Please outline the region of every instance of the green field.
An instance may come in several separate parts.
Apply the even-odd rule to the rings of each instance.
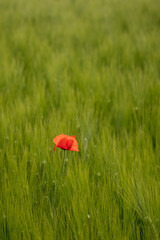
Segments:
[[[0,240],[156,240],[160,239],[160,4],[158,0],[41,0],[0,0]],[[79,144],[79,152],[64,151],[58,148],[53,152],[53,138],[62,133],[75,136]],[[64,154],[65,152],[65,168],[61,174]]]

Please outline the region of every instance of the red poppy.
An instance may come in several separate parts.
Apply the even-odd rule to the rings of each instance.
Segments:
[[[61,134],[59,135],[53,139],[54,144],[55,142],[55,146],[53,150],[54,152],[56,147],[60,148],[64,150],[75,151],[79,152],[78,145],[78,144],[75,138],[77,136],[69,136],[67,135]]]

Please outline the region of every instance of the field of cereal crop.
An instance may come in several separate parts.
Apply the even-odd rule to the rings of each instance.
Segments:
[[[29,0],[0,0],[0,240],[156,240],[160,239],[160,7],[159,0],[47,0],[43,1]],[[58,147],[54,153],[53,138],[62,133],[69,135],[76,135],[80,152],[64,151]],[[62,169],[63,159],[66,166]]]

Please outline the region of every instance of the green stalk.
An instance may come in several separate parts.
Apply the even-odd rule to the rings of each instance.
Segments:
[[[59,177],[58,182],[55,189],[54,199],[53,206],[53,220],[54,218],[53,225],[53,229],[56,224],[57,220],[57,216],[56,211],[57,209],[56,204],[57,206],[56,201],[57,195],[61,182],[65,169],[65,157],[66,153],[65,153],[66,151],[64,150],[63,160],[61,168],[61,171]],[[57,239],[56,232],[55,233],[55,239]]]

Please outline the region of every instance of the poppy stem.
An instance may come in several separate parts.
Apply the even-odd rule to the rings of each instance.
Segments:
[[[58,181],[57,185],[55,189],[54,199],[53,206],[53,214],[55,221],[54,219],[55,223],[56,225],[57,223],[57,218],[56,214],[57,215],[56,211],[57,207],[56,205],[57,195],[60,185],[62,177],[64,173],[65,167],[65,159],[66,153],[65,153],[66,151],[64,150],[63,158],[62,167],[61,165],[61,170]],[[56,231],[55,234],[55,239],[57,239],[56,235]]]
[[[66,151],[64,149],[63,161],[61,169],[61,171],[59,179],[59,185],[61,180],[61,179],[63,175],[65,166],[65,159]]]
[[[62,177],[64,172],[65,162],[65,149],[64,151],[63,160],[60,173],[58,181],[57,186],[55,190],[55,199],[61,182]]]
[[[62,177],[64,173],[65,163],[65,152],[64,150],[63,160],[60,173],[57,184],[55,189],[54,200],[54,206],[56,203],[57,193],[59,189],[61,182]],[[54,207],[55,209],[55,206]]]

